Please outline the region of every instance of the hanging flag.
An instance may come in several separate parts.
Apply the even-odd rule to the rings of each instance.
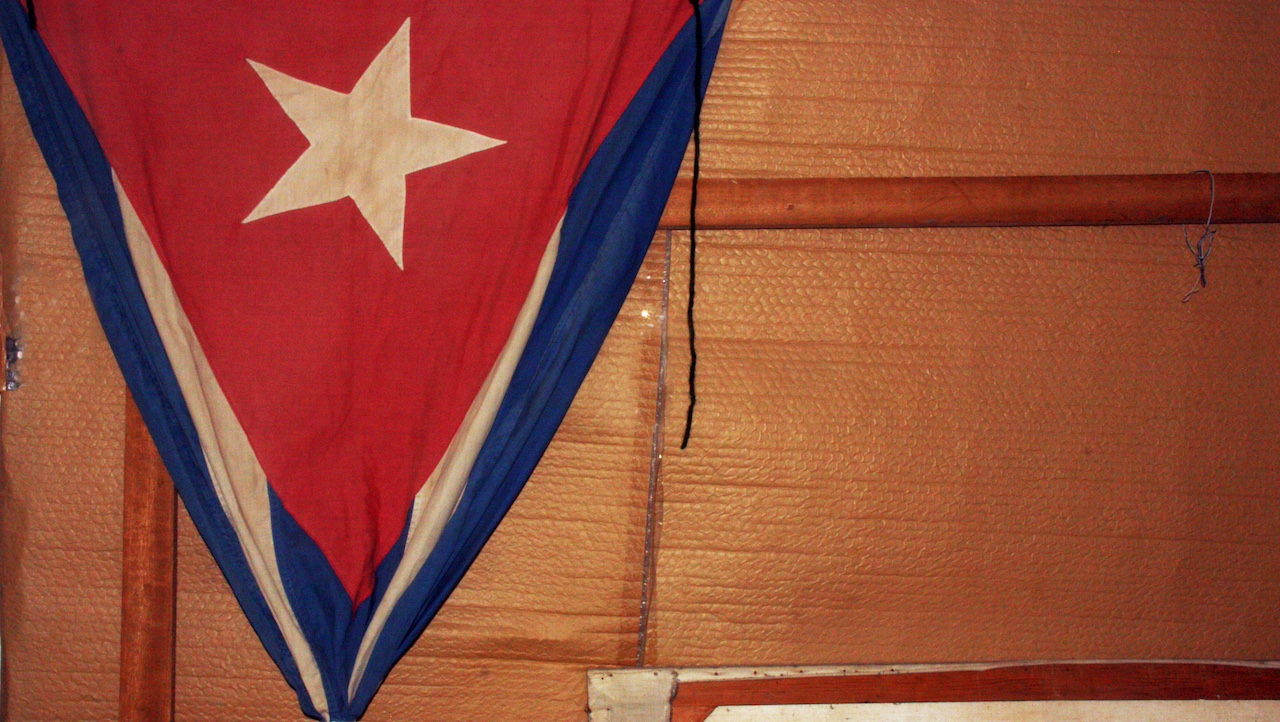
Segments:
[[[36,29],[18,0],[0,0],[0,31],[31,126],[55,177],[98,313],[129,385],[190,514],[258,634],[311,718],[357,720],[394,663],[421,634],[508,509],[551,439],[615,317],[646,252],[688,141],[693,121],[694,13],[690,0],[525,0],[476,4],[449,0],[222,4],[38,0]],[[704,86],[728,13],[729,0],[703,0]]]

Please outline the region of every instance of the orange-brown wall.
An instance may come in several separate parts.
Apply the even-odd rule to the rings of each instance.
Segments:
[[[1209,289],[1181,304],[1195,276],[1179,228],[704,233],[699,241],[700,404],[691,448],[679,451],[687,359],[684,326],[687,236],[673,235],[667,385],[660,388],[666,237],[660,235],[612,335],[537,473],[462,585],[374,702],[366,720],[583,719],[586,668],[635,663],[646,503],[657,397],[666,393],[665,448],[659,475],[664,503],[647,662],[666,665],[961,661],[1090,658],[1280,658],[1280,382],[1280,229],[1274,226],[1223,227],[1209,263]],[[1280,5],[1267,1],[739,0],[706,106],[704,168],[709,176],[791,176],[1280,171]],[[6,75],[0,94],[0,228],[20,275],[25,387],[3,398],[2,560],[5,710],[10,720],[114,719],[117,696],[123,388],[90,306],[57,202]],[[178,719],[297,720],[296,703],[256,640],[186,518],[180,540]]]

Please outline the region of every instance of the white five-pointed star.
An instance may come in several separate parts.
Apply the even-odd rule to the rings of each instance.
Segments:
[[[371,63],[348,95],[300,80],[253,61],[249,62],[286,113],[311,144],[289,168],[243,222],[247,223],[267,216],[335,201],[350,196],[396,263],[403,270],[403,240],[407,174],[501,145],[505,142],[451,126],[412,117],[410,106],[409,23],[408,19]]]

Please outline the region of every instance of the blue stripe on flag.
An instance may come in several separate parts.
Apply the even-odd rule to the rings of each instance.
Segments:
[[[385,593],[403,557],[413,509],[408,512],[400,538],[375,569],[375,585],[372,594],[353,610],[349,595],[321,550],[311,537],[288,512],[274,490],[269,490],[273,534],[278,548],[289,552],[277,554],[277,565],[283,585],[303,633],[311,647],[322,677],[333,720],[345,719],[341,712],[356,655],[373,613]]]
[[[424,566],[389,617],[354,698],[342,713],[355,720],[362,714],[393,665],[412,646],[466,572],[519,493],[547,447],[598,352],[627,295],[652,240],[692,132],[693,106],[690,89],[694,54],[694,28],[691,20],[664,54],[591,161],[571,198],[562,230],[559,253],[541,310],[489,435],[476,460],[461,501]],[[706,57],[702,87],[708,83],[727,18],[731,0],[703,0]]]
[[[42,40],[29,26],[26,13],[17,0],[0,0],[0,36],[32,130],[55,180],[81,260],[90,294],[117,361],[165,464],[199,532],[212,551],[246,615],[267,650],[297,694],[303,712],[312,718],[320,719],[307,694],[296,665],[254,579],[234,531],[217,498],[197,434],[143,293],[129,251],[110,167],[92,129]]]

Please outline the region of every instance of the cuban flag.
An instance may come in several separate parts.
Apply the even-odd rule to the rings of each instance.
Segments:
[[[18,0],[0,0],[0,33],[33,130],[57,183],[94,301],[118,361],[185,504],[257,633],[311,718],[359,719],[388,672],[432,619],[516,497],[553,435],[614,320],[648,247],[692,132],[695,44],[703,43],[705,87],[728,12],[729,0],[703,0],[699,37],[690,0],[443,0],[199,2],[37,0],[36,26]]]

